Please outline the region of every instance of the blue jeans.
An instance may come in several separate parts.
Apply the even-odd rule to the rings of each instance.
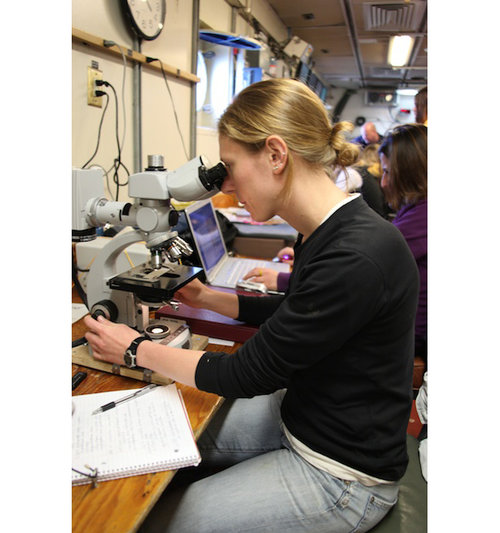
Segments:
[[[383,485],[367,487],[357,482],[341,480],[312,466],[292,450],[281,428],[280,406],[284,391],[278,391],[271,395],[225,402],[201,438],[198,444],[203,457],[202,466],[226,468],[176,491],[166,490],[141,527],[140,532],[213,533],[257,532],[283,532],[334,533],[367,531],[376,525],[397,501],[398,489],[397,485]]]

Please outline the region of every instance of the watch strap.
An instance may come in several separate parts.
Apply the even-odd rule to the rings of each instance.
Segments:
[[[133,340],[125,352],[124,357],[124,361],[126,366],[130,368],[136,367],[136,356],[138,347],[140,343],[147,340],[151,340],[150,336],[146,334],[142,334]]]

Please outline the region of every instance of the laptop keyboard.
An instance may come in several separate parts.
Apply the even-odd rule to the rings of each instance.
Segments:
[[[217,275],[217,281],[223,282],[228,286],[235,287],[237,282],[241,278],[252,269],[260,267],[262,268],[269,267],[269,262],[264,260],[249,260],[243,261],[227,261]]]

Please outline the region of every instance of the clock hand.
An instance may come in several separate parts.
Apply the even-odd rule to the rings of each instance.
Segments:
[[[149,0],[146,0],[146,2],[150,10],[151,12],[152,10]]]

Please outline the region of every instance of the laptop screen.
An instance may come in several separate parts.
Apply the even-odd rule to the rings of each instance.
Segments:
[[[224,245],[217,222],[215,213],[211,204],[210,200],[203,202],[199,207],[189,208],[185,211],[188,218],[193,237],[204,266],[206,273],[212,270],[226,253],[225,245]]]

